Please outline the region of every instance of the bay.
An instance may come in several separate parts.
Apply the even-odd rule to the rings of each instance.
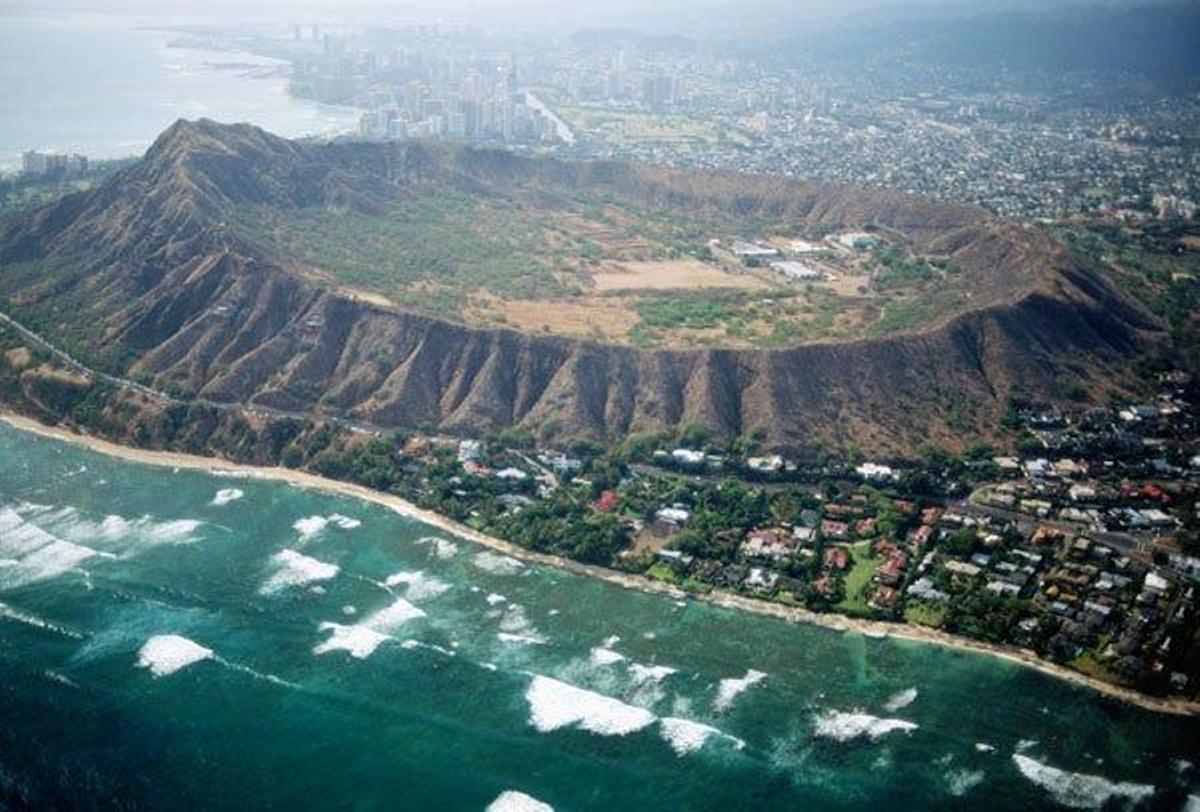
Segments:
[[[80,152],[92,158],[117,158],[141,154],[161,131],[178,118],[211,118],[229,123],[250,122],[285,137],[343,132],[353,128],[360,112],[289,97],[286,77],[267,69],[281,66],[276,60],[245,53],[201,51],[167,46],[181,36],[162,29],[173,24],[171,18],[155,18],[151,29],[146,21],[118,15],[0,16],[0,171],[19,169],[21,151],[32,149]]]

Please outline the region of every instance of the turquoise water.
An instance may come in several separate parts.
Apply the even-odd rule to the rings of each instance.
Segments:
[[[0,805],[182,807],[484,808],[505,791],[515,791],[560,809],[951,808],[980,803],[999,809],[1125,804],[1130,797],[1172,809],[1196,792],[1200,724],[1137,710],[1000,660],[923,645],[838,633],[637,592],[503,558],[382,508],[274,483],[129,464],[2,426],[0,441]]]
[[[146,21],[110,14],[29,17],[0,14],[0,169],[11,170],[19,166],[19,154],[27,148],[82,152],[94,158],[114,158],[140,154],[175,119],[207,117],[229,122],[252,122],[285,137],[353,129],[359,112],[288,97],[285,77],[247,78],[245,70],[213,69],[214,64],[276,65],[272,60],[241,53],[216,53],[166,47],[177,35],[142,28]],[[182,21],[155,17],[152,24],[165,27]]]

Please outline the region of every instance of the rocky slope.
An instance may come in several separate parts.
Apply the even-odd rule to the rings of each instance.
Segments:
[[[816,444],[904,454],[929,441],[952,447],[989,434],[1011,394],[1054,402],[1079,385],[1096,394],[1124,382],[1130,358],[1161,339],[1157,323],[1093,274],[1072,264],[1065,251],[1041,232],[997,221],[978,209],[933,203],[905,196],[722,173],[685,172],[611,163],[571,164],[492,151],[417,144],[303,144],[279,139],[253,127],[202,122],[173,124],[138,163],[90,192],[73,195],[9,224],[0,238],[0,292],[8,309],[40,313],[42,329],[80,335],[90,353],[117,346],[128,352],[133,371],[174,390],[212,400],[346,414],[382,426],[432,427],[469,434],[514,425],[609,437],[639,430],[699,421],[721,437],[761,428],[776,447],[797,448]],[[497,329],[477,329],[355,299],[302,274],[226,221],[230,206],[246,203],[379,211],[420,183],[485,195],[516,185],[553,197],[594,188],[649,206],[702,207],[795,222],[884,227],[902,232],[926,250],[949,254],[975,278],[972,311],[887,339],[805,345],[779,350],[647,350]]]

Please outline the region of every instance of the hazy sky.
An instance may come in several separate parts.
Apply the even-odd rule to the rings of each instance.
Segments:
[[[699,23],[709,30],[744,22],[748,18],[770,19],[771,14],[797,21],[806,17],[875,19],[923,12],[988,13],[1007,8],[1035,10],[1066,6],[1126,6],[1143,0],[607,0],[603,2],[573,2],[569,0],[13,0],[11,0],[0,0],[0,12],[42,14],[56,10],[163,16],[181,15],[210,18],[287,21],[316,17],[353,21],[411,16],[469,18],[488,23],[517,23],[546,22],[556,25],[679,25],[687,28]]]

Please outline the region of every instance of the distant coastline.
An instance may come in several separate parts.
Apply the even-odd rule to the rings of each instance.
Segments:
[[[551,567],[599,579],[618,586],[677,599],[694,599],[723,607],[844,632],[856,632],[871,638],[891,637],[998,657],[1150,711],[1181,716],[1200,716],[1200,702],[1155,697],[1097,679],[1038,657],[1034,652],[1020,648],[980,642],[913,624],[865,620],[768,602],[720,590],[694,594],[645,577],[532,551],[480,532],[393,495],[291,469],[237,464],[218,459],[171,452],[132,448],[59,427],[51,427],[8,411],[0,411],[0,420],[18,430],[82,447],[105,455],[140,464],[212,472],[229,472],[357,499],[376,504],[450,534],[530,563]]]

